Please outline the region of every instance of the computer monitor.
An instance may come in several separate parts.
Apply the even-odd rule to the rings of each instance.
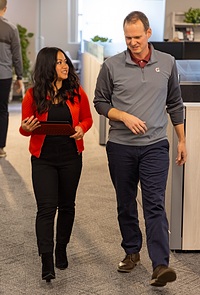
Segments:
[[[160,50],[160,51],[168,53],[175,57],[175,59],[183,59],[184,49],[184,42],[151,42],[155,49]]]

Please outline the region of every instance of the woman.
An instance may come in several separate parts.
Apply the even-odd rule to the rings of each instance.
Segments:
[[[82,152],[84,148],[83,141],[84,133],[92,126],[92,119],[88,99],[84,91],[80,85],[78,77],[70,60],[61,49],[54,47],[47,47],[40,50],[37,57],[33,74],[33,88],[28,89],[22,102],[22,119],[20,129],[20,133],[25,136],[30,136],[29,150],[31,154],[32,174],[32,182],[37,205],[36,228],[36,232],[38,249],[42,262],[42,279],[49,281],[55,278],[54,261],[53,253],[54,247],[54,219],[57,211],[55,262],[56,267],[60,269],[64,269],[68,267],[68,262],[66,252],[66,248],[71,236],[75,213],[75,202],[76,192],[82,169]],[[73,135],[46,134],[39,134],[40,126],[40,121],[67,121],[71,124],[75,131]]]

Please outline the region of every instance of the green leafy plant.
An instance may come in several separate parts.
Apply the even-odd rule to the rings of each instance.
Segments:
[[[90,39],[94,42],[111,42],[111,39],[109,39],[106,37],[101,37],[97,35],[92,38]]]
[[[185,17],[184,22],[189,23],[193,23],[195,24],[200,23],[200,8],[190,8],[187,12],[186,11],[184,15]]]
[[[28,57],[28,47],[30,43],[29,39],[33,37],[35,35],[32,33],[26,31],[28,30],[24,27],[18,24],[17,23],[17,28],[19,32],[20,41],[21,45],[22,56],[23,66],[23,78],[30,78],[30,61]]]

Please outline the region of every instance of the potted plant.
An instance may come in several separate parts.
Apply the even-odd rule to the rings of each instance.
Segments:
[[[188,23],[199,24],[200,22],[200,8],[190,8],[187,12],[186,11],[184,15],[185,17],[184,22]]]
[[[98,35],[97,35],[92,38],[90,39],[94,42],[102,42],[102,43],[106,42],[110,42],[113,40],[106,38],[108,37],[101,37]]]
[[[35,35],[32,33],[26,31],[28,30],[24,27],[18,24],[17,25],[18,30],[19,34],[21,47],[22,56],[23,66],[23,78],[26,80],[30,81],[30,61],[28,57],[28,47],[30,43],[29,39],[33,37]]]
[[[104,47],[104,58],[106,58],[112,55],[113,44],[112,43],[112,39],[110,39],[106,37],[101,37],[98,35],[97,35],[90,39],[94,42],[100,43],[98,44]]]

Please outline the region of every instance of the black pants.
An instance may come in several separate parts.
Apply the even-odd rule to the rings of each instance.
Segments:
[[[8,113],[8,103],[11,86],[12,82],[12,78],[8,79],[0,79],[0,148],[2,148],[6,146],[6,142],[8,127],[9,114]]]
[[[137,195],[137,188],[139,180],[141,185],[143,209],[146,228],[146,238],[149,255],[152,262],[153,269],[159,265],[168,265],[169,261],[169,245],[168,222],[165,210],[165,193],[169,163],[169,144],[167,140],[162,141],[146,146],[130,146],[118,144],[111,142],[107,142],[107,150],[110,173],[112,181],[116,191],[117,200],[118,218],[120,228],[122,236],[122,246],[126,253],[129,254],[140,252],[142,245],[142,234],[139,225],[137,205],[136,199]]]
[[[40,158],[31,157],[32,167],[32,178],[34,191],[37,205],[36,228],[36,232],[39,255],[48,252],[53,252],[54,244],[54,221],[57,211],[56,242],[67,245],[70,239],[75,215],[75,199],[82,168],[82,154],[78,154],[74,143],[69,142],[64,144],[53,144],[45,146],[44,147]]]

